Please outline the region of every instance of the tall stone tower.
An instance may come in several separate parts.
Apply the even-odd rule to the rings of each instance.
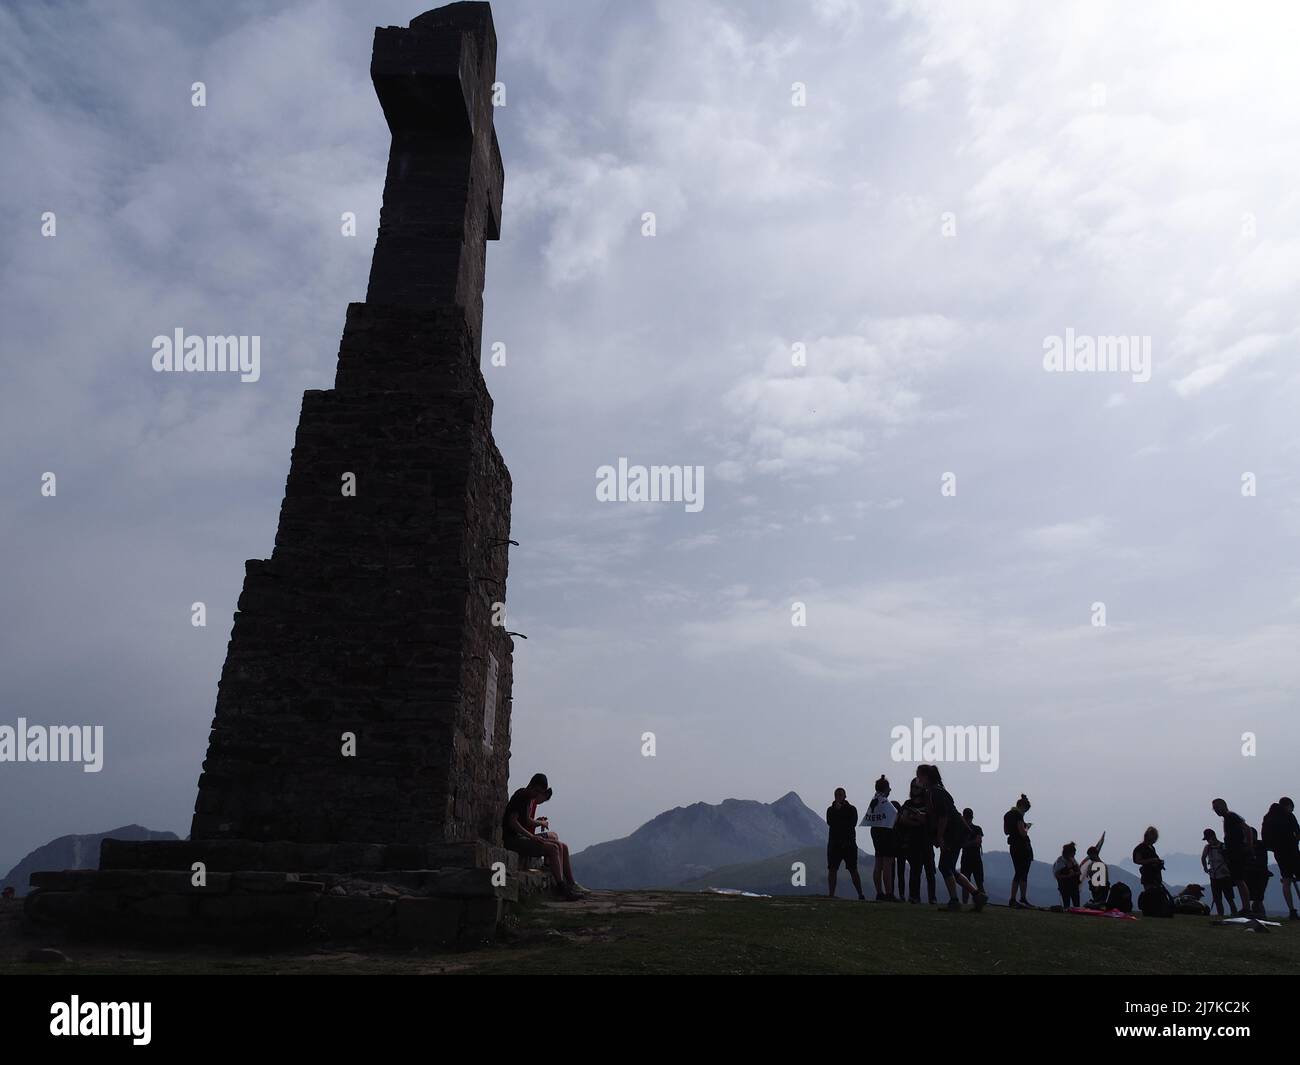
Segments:
[[[479,368],[486,241],[499,236],[503,175],[492,110],[496,41],[488,3],[454,3],[375,34],[371,75],[393,138],[366,302],[348,306],[333,389],[305,393],[273,552],[269,559],[249,562],[225,662],[189,841],[103,841],[99,869],[32,873],[27,918],[97,935],[264,940],[305,936],[466,945],[492,939],[504,905],[545,886],[545,874],[519,868],[516,856],[498,846],[508,777],[512,641],[503,626],[510,523],[511,480],[491,435],[492,403]]]
[[[333,390],[305,392],[273,553],[268,560],[247,562],[192,823],[192,840],[228,839],[417,844],[479,839],[499,843],[509,759],[512,641],[502,625],[510,531],[511,482],[491,432],[492,402],[479,368],[486,241],[499,238],[504,170],[493,126],[496,39],[488,3],[454,3],[414,18],[408,28],[378,28],[370,73],[393,138],[366,301],[347,309]]]

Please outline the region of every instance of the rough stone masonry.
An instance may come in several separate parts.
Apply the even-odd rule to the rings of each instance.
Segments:
[[[488,3],[454,3],[375,33],[371,76],[393,138],[366,301],[348,306],[333,389],[305,392],[273,553],[268,560],[249,561],[221,679],[189,840],[161,846],[105,841],[99,872],[34,874],[28,913],[87,927],[144,917],[154,929],[291,928],[382,929],[405,938],[446,941],[483,936],[520,885],[489,876],[494,861],[514,870],[515,858],[499,848],[509,760],[512,640],[500,623],[507,579],[511,482],[491,432],[492,402],[479,368],[486,241],[499,238],[504,172],[493,124],[496,39]],[[182,875],[196,863],[217,874],[207,889]]]
[[[366,303],[349,305],[333,390],[306,392],[271,559],[249,562],[222,678],[192,826],[192,838],[400,843],[481,839],[498,843],[508,775],[512,642],[493,615],[506,589],[511,484],[491,431],[492,404],[479,368],[486,241],[498,238],[504,173],[492,121],[496,42],[488,3],[456,3],[418,16],[409,27],[376,30],[371,75],[393,137]]]

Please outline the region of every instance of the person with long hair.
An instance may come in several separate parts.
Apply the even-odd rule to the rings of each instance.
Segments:
[[[1033,859],[1033,850],[1028,831],[1032,825],[1024,820],[1024,815],[1032,806],[1026,795],[1022,793],[1014,805],[1004,814],[1003,827],[1010,851],[1013,868],[1009,909],[1034,909],[1027,897],[1027,882]]]
[[[938,870],[949,895],[948,910],[956,912],[962,909],[957,897],[957,885],[974,895],[974,911],[981,911],[987,900],[987,895],[956,868],[963,844],[967,838],[966,823],[958,813],[954,800],[943,784],[941,773],[937,766],[925,764],[918,767],[917,776],[926,791],[925,803],[931,840],[938,845],[940,854]]]

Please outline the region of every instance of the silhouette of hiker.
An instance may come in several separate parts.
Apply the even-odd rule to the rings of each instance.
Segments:
[[[1013,866],[1013,876],[1009,909],[1033,909],[1027,898],[1027,882],[1033,859],[1033,852],[1028,830],[1031,826],[1024,818],[1024,814],[1032,807],[1026,795],[1022,793],[1014,806],[1004,814],[1003,828],[1006,835]],[[1018,891],[1020,900],[1015,899]]]
[[[856,808],[848,803],[845,788],[837,788],[834,793],[834,800],[826,812],[826,821],[829,829],[827,849],[828,881],[828,897],[835,897],[839,864],[843,863],[847,868],[860,900],[864,899],[858,868],[856,833],[858,814]]]
[[[957,871],[957,863],[967,836],[967,824],[959,814],[953,798],[944,786],[939,769],[933,765],[920,765],[917,771],[918,779],[926,790],[925,803],[931,839],[938,845],[940,852],[938,870],[949,895],[948,909],[955,912],[961,910],[961,903],[957,900],[956,885],[959,883],[974,895],[974,910],[980,911],[987,901],[987,895],[973,884],[965,875]]]

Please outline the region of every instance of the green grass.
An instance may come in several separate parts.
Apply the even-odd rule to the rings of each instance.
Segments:
[[[949,914],[935,907],[792,898],[755,899],[672,892],[605,893],[584,904],[543,903],[524,910],[496,946],[473,952],[316,948],[277,953],[236,953],[225,949],[152,951],[129,947],[61,945],[72,961],[64,965],[34,965],[20,960],[33,941],[5,937],[0,971],[32,973],[485,973],[587,974],[778,973],[1031,973],[1170,973],[1294,973],[1300,964],[1300,928],[1286,924],[1266,935],[1212,926],[1212,918],[1124,921],[990,907],[982,913]]]

